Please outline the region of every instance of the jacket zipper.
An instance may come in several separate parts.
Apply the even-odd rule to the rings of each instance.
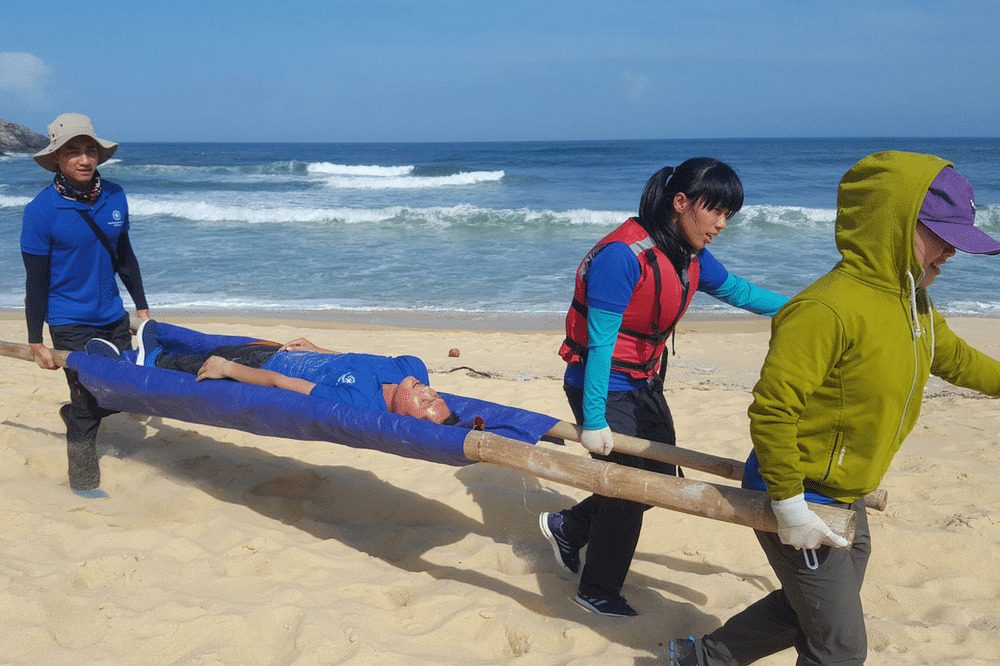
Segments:
[[[914,366],[911,386],[899,423],[893,444],[898,441],[905,422],[917,383],[919,372],[919,337],[913,333],[913,328],[911,325],[911,336],[913,344],[914,360]],[[919,327],[919,320],[913,323]]]

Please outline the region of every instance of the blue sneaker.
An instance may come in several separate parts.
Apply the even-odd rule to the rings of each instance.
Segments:
[[[695,649],[696,643],[694,637],[690,637],[679,639],[673,639],[669,641],[668,646],[669,651],[668,658],[668,664],[671,666],[698,666],[697,653]]]
[[[626,601],[623,597],[619,596],[610,598],[592,597],[579,591],[575,598],[575,602],[587,610],[597,614],[609,617],[633,617],[639,615]]]
[[[99,488],[87,490],[73,490],[74,494],[86,499],[92,499],[97,500],[104,499],[108,499],[109,495],[104,491]]]
[[[542,533],[551,544],[557,562],[562,569],[571,574],[577,574],[580,569],[580,563],[579,548],[572,547],[562,530],[563,518],[561,514],[555,513],[542,512],[539,517],[539,526]]]
[[[137,345],[138,349],[136,364],[146,367],[155,367],[155,361],[158,356],[162,352],[162,348],[156,340],[159,334],[158,325],[154,320],[148,319],[142,322],[137,330],[136,336],[138,341]]]
[[[93,338],[87,342],[85,349],[88,355],[93,355],[100,356],[120,361],[122,359],[121,354],[117,347],[109,341],[99,338]]]

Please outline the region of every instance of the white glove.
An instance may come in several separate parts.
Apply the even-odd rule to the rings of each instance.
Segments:
[[[613,450],[613,435],[610,427],[607,426],[598,430],[583,430],[581,437],[581,443],[589,452],[600,455],[607,455]]]
[[[777,501],[772,500],[771,505],[778,523],[778,534],[782,543],[800,549],[813,549],[822,544],[831,545],[837,547],[848,547],[848,541],[842,537],[834,533],[825,522],[808,507],[803,493],[788,499]]]

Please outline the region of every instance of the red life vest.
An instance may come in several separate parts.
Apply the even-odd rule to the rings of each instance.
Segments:
[[[667,256],[660,250],[639,223],[631,218],[595,245],[582,261],[576,275],[574,299],[566,319],[566,338],[559,351],[561,357],[568,363],[584,362],[587,354],[587,275],[594,256],[611,242],[623,242],[633,251],[640,265],[641,274],[623,316],[612,358],[612,368],[636,378],[650,378],[655,374],[667,341],[676,324],[687,310],[698,285],[700,267],[697,257],[693,258],[687,270],[687,284],[683,283]]]

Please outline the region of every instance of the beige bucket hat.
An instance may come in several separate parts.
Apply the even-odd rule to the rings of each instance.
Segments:
[[[34,155],[35,161],[48,171],[57,172],[59,167],[53,158],[53,154],[66,143],[77,136],[87,136],[94,139],[98,146],[98,164],[104,163],[114,155],[118,147],[117,143],[104,140],[96,136],[91,120],[88,116],[76,113],[66,113],[57,117],[48,127],[49,145],[44,149]]]

